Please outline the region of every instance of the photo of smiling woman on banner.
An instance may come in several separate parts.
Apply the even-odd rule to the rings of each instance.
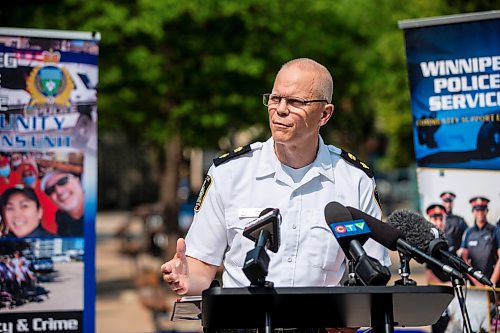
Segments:
[[[25,237],[47,237],[54,236],[44,229],[41,224],[41,220],[43,215],[43,210],[34,190],[17,184],[15,187],[10,188],[5,191],[0,198],[0,209],[1,213],[3,234],[8,237],[20,238]]]

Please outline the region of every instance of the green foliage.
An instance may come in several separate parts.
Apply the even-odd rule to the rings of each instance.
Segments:
[[[361,154],[368,153],[363,145],[370,137],[388,137],[388,144],[379,167],[405,166],[412,162],[411,119],[403,33],[397,26],[398,20],[458,13],[462,11],[489,10],[499,6],[485,1],[466,1],[432,0],[409,2],[393,0],[273,0],[185,0],[126,0],[121,1],[89,0],[62,0],[55,2],[25,1],[22,6],[6,5],[0,14],[4,26],[99,31],[103,37],[100,46],[99,122],[101,131],[124,131],[130,139],[149,143],[160,147],[173,135],[180,135],[184,146],[215,147],[222,136],[255,124],[267,124],[267,113],[261,102],[261,94],[270,91],[276,71],[282,63],[296,57],[310,57],[328,66],[334,75],[336,112],[323,133],[327,141]]]

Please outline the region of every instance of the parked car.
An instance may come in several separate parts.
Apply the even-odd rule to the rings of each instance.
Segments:
[[[40,258],[36,258],[31,261],[31,269],[36,273],[50,273],[54,271],[54,263],[51,257],[42,257]]]

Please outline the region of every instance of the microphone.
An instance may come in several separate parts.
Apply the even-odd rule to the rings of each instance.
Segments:
[[[246,227],[243,232],[243,235],[254,242],[258,242],[259,236],[262,231],[266,237],[265,242],[265,247],[271,251],[275,253],[278,251],[280,244],[280,232],[281,216],[278,208],[266,208],[260,213],[258,218],[251,222],[251,224]]]
[[[408,237],[400,230],[369,215],[353,207],[346,207],[349,211],[354,219],[363,219],[368,225],[372,232],[371,238],[378,242],[389,249],[395,251],[400,251],[413,258],[420,263],[426,263],[431,266],[455,277],[461,279],[463,278],[462,274],[454,268],[442,262],[431,256],[419,248],[407,242]]]
[[[344,206],[337,202],[330,202],[325,207],[324,213],[327,224],[330,228],[346,256],[350,260],[354,262],[354,268],[359,279],[365,285],[385,285],[390,279],[391,274],[389,269],[381,264],[378,260],[367,255],[362,245],[370,238],[371,231],[367,224],[362,220],[353,220],[351,214]]]
[[[415,212],[406,210],[397,210],[390,215],[388,219],[388,223],[401,230],[407,235],[407,240],[413,240],[412,244],[420,244],[420,248],[424,249],[434,257],[440,260],[447,262],[462,273],[471,275],[483,284],[493,287],[493,283],[480,271],[470,266],[459,257],[448,251],[448,244],[442,231],[439,231],[439,237],[435,237],[435,230],[437,230],[432,223],[428,222],[423,216]]]
[[[247,252],[243,268],[242,270],[253,286],[272,286],[273,283],[266,280],[270,258],[266,251],[268,249],[275,253],[279,250],[280,243],[279,226],[281,222],[281,216],[278,208],[266,208],[260,213],[259,217],[244,229],[243,234],[246,237],[255,242],[255,247],[251,250]]]

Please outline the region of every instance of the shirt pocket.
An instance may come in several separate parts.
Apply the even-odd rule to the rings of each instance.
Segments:
[[[238,217],[238,209],[229,209],[225,211],[225,220],[227,227],[228,248],[225,254],[224,264],[242,268],[243,267],[247,252],[254,248],[254,242],[242,235],[245,227],[255,220],[255,217]]]
[[[309,236],[306,242],[308,249],[308,254],[310,257],[312,267],[319,268],[328,271],[338,271],[345,257],[344,254],[334,236],[332,232],[324,221],[316,221],[310,227],[309,232]]]

